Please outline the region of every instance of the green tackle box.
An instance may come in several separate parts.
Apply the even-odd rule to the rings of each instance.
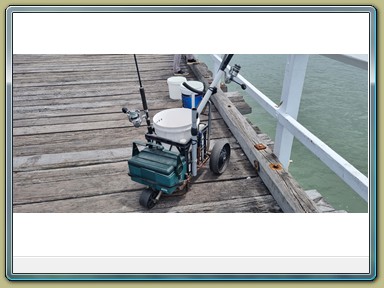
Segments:
[[[187,168],[185,157],[175,152],[166,150],[160,145],[149,143],[133,142],[133,149],[132,158],[128,160],[129,175],[133,181],[149,186],[154,190],[161,191],[167,194],[172,194],[182,183],[186,176]],[[139,151],[137,145],[143,145],[147,146],[143,150]]]

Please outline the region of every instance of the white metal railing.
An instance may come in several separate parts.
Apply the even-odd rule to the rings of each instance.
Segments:
[[[277,125],[274,149],[274,152],[284,167],[288,167],[294,137],[298,140],[324,163],[359,195],[367,202],[368,200],[368,188],[369,182],[368,178],[316,136],[308,130],[295,119],[297,119],[308,59],[308,55],[289,55],[287,61],[280,104],[278,105],[271,100],[240,74],[235,78],[238,82],[246,84],[247,87],[245,91],[250,96],[266,111],[277,120]],[[364,69],[368,69],[368,59],[364,59],[353,55],[323,55],[325,56]],[[215,73],[221,62],[220,55],[211,55],[214,61]]]

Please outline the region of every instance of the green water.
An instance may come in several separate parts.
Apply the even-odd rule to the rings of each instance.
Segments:
[[[311,55],[309,59],[300,108],[298,117],[298,121],[364,174],[368,175],[368,76],[367,71],[318,55]],[[349,212],[368,212],[367,203],[315,156],[308,151],[301,143],[295,139],[291,156],[292,162],[289,167],[290,172],[304,189],[316,189],[337,209],[345,210]],[[280,102],[287,55],[235,55],[230,63],[241,65],[241,74],[263,93],[276,103]],[[274,140],[275,134],[276,120],[262,109],[255,100],[251,98],[235,84],[228,84],[229,91],[240,91],[253,110],[247,117]],[[213,63],[208,55],[198,55],[199,59],[204,61],[211,68]]]

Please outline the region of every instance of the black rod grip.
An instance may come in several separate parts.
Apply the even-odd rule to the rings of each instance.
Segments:
[[[146,115],[146,121],[148,132],[149,134],[153,134],[153,129],[151,125],[151,122],[149,116],[147,103],[144,89],[143,87],[139,87],[141,88],[139,89],[142,101],[143,109]]]
[[[225,58],[223,59],[219,69],[220,70],[224,71],[234,55],[235,54],[227,54],[223,57]]]
[[[144,89],[143,87],[139,87],[141,88],[139,89],[141,97],[143,108],[144,111],[147,111],[148,109],[146,98]]]

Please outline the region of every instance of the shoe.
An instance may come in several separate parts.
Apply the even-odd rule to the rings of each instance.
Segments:
[[[185,76],[189,75],[189,73],[182,70],[178,70],[180,71],[174,73],[175,76]]]
[[[198,60],[194,59],[189,59],[188,61],[187,59],[187,64],[190,65],[199,64],[200,62]]]

